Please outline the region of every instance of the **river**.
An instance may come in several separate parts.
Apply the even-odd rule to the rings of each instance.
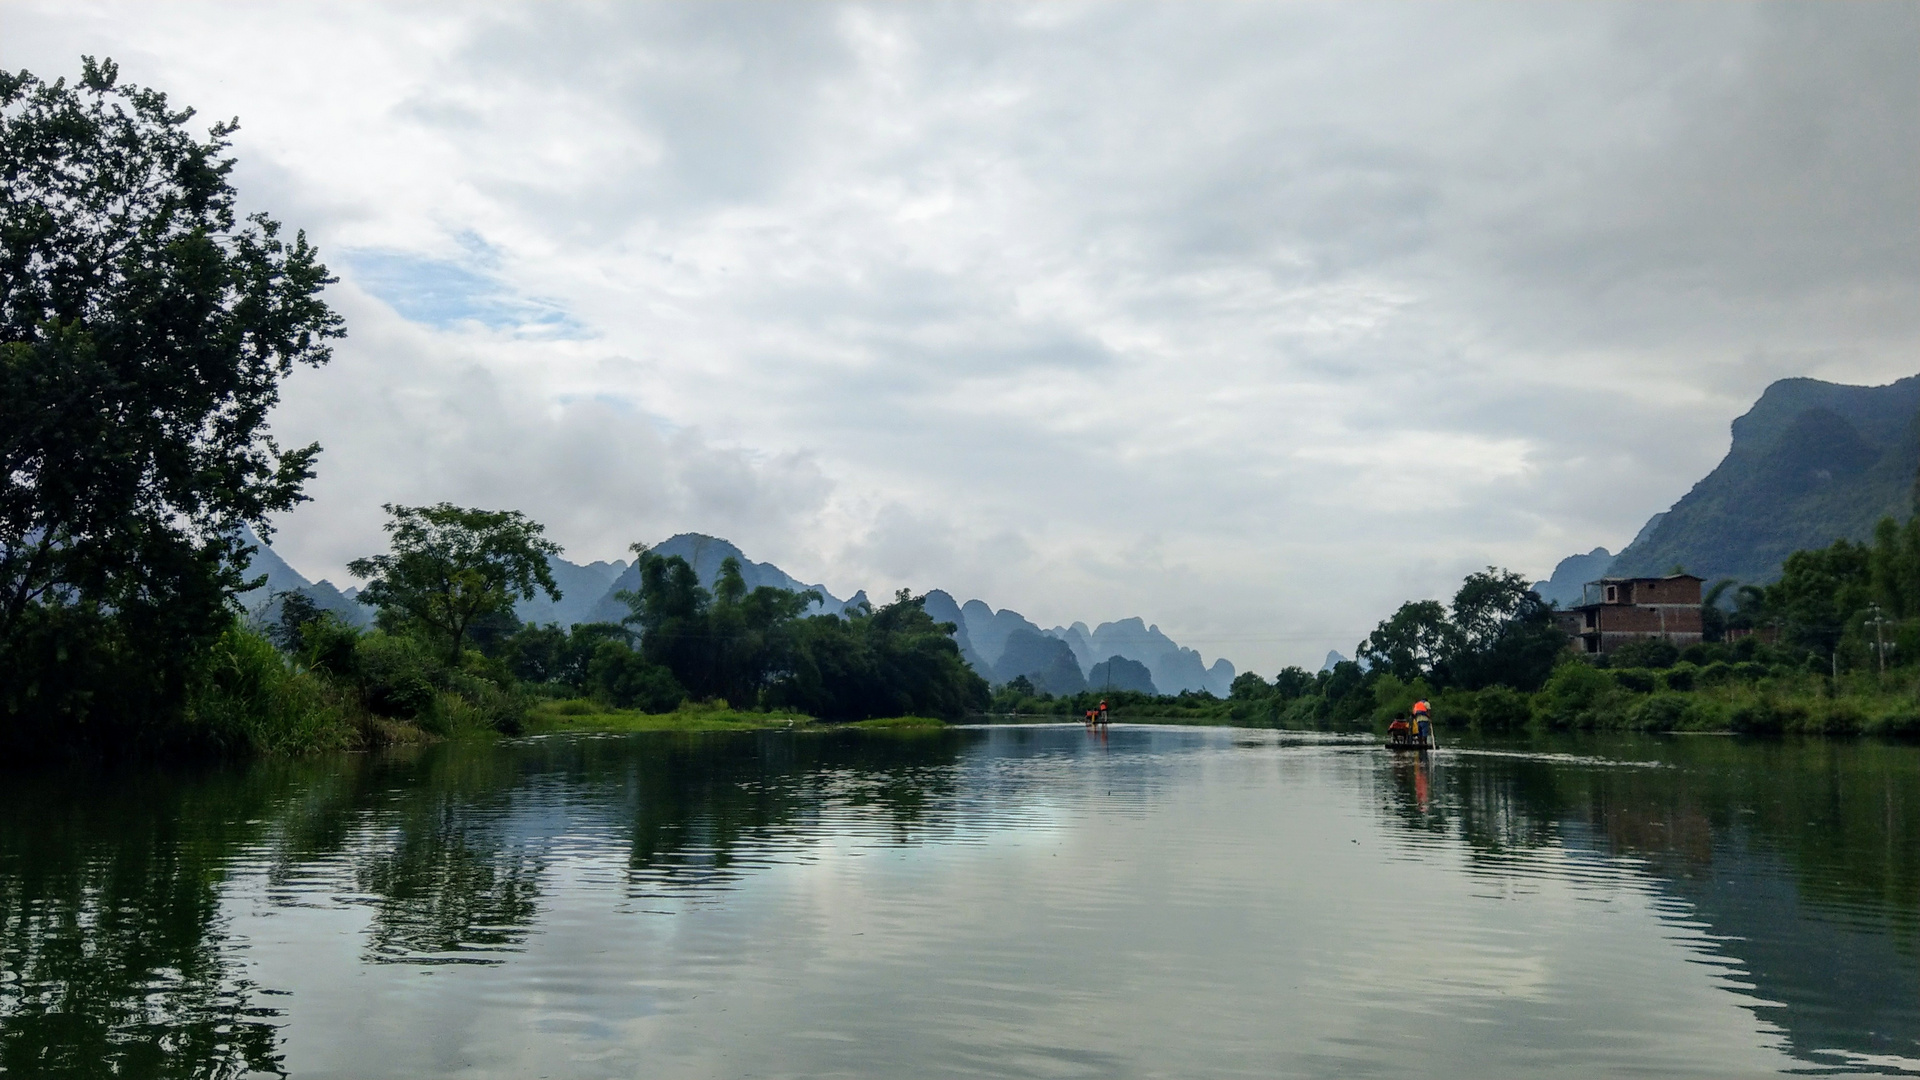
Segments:
[[[1920,1075],[1920,747],[1844,742],[1747,742],[1715,737],[1538,740],[1448,747],[1424,760],[1387,754],[1366,740],[1214,727],[975,727],[921,735],[855,733],[557,737],[210,770],[0,774],[0,1072],[19,1077],[1232,1077],[1752,1076],[1810,1072]]]

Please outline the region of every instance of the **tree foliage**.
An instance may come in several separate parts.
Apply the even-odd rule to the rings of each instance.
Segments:
[[[818,600],[817,592],[798,593],[762,586],[748,592],[738,561],[730,557],[722,563],[713,592],[702,587],[692,566],[679,556],[663,557],[635,544],[641,588],[616,594],[632,611],[624,623],[639,630],[641,655],[650,663],[666,668],[696,699],[723,699],[738,707],[753,707],[769,684],[789,669],[793,647],[793,623],[809,604]]]
[[[902,589],[891,603],[877,610],[853,610],[845,617],[822,615],[802,620],[798,625],[791,671],[773,686],[769,701],[826,718],[851,719],[908,715],[955,717],[984,710],[990,702],[989,685],[961,659],[951,623],[938,623],[924,610],[925,598]]]
[[[486,615],[511,615],[514,598],[530,599],[540,590],[556,601],[561,595],[546,559],[562,549],[543,537],[544,527],[516,511],[487,511],[441,503],[426,508],[386,504],[391,552],[350,562],[349,571],[370,581],[357,599],[380,608],[388,627],[418,626],[439,640],[451,660],[457,663],[472,625]]]
[[[1420,678],[1435,686],[1453,685],[1474,689],[1498,684],[1531,691],[1543,684],[1565,644],[1565,635],[1553,625],[1551,611],[1521,574],[1492,567],[1466,577],[1449,607],[1433,600],[1407,602],[1362,642],[1357,654],[1370,668],[1409,684]]]
[[[1369,667],[1408,681],[1434,674],[1458,648],[1458,632],[1448,620],[1446,610],[1437,600],[1408,601],[1373,631],[1357,650],[1357,658]]]
[[[1787,641],[1818,653],[1829,654],[1836,648],[1850,621],[1873,601],[1872,562],[1870,548],[1841,538],[1827,548],[1794,552],[1785,562],[1780,580],[1766,589],[1765,602],[1768,614],[1782,625]]]
[[[1890,616],[1902,619],[1920,617],[1920,515],[1916,515],[1902,525],[1891,518],[1883,519],[1876,529],[1868,563],[1870,585],[1874,600],[1883,605]]]
[[[924,610],[924,599],[903,592],[885,608],[801,618],[819,594],[760,587],[748,591],[736,560],[725,560],[711,592],[700,586],[693,568],[681,557],[660,557],[637,545],[640,588],[618,594],[633,610],[626,623],[639,631],[639,657],[670,672],[691,697],[704,700],[722,699],[737,707],[772,706],[795,709],[830,720],[906,715],[959,716],[988,706],[987,684],[962,661],[949,624],[936,623]]]
[[[1449,658],[1441,682],[1471,689],[1499,685],[1534,691],[1545,682],[1566,646],[1566,636],[1554,625],[1551,610],[1520,573],[1490,567],[1467,577],[1452,602],[1452,621],[1457,633],[1456,650]]]
[[[296,504],[320,448],[281,449],[270,436],[266,418],[294,364],[324,364],[342,323],[320,297],[330,278],[302,233],[287,241],[269,216],[238,216],[227,153],[235,122],[213,124],[203,139],[188,129],[192,110],[176,110],[156,91],[120,84],[114,64],[86,59],[77,84],[0,71],[0,713],[15,723],[86,715],[89,692],[110,690],[116,721],[177,715],[198,658],[229,626],[228,599],[247,583],[243,526],[267,535],[266,516]]]

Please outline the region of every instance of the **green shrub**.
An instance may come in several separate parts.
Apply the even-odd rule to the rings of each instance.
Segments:
[[[1280,727],[1291,730],[1321,730],[1327,725],[1327,712],[1325,699],[1316,693],[1298,698],[1288,703],[1280,713],[1276,722]]]
[[[330,613],[323,613],[320,617],[299,626],[296,653],[309,668],[337,678],[356,680],[360,677],[359,648],[362,635],[358,629],[348,625]]]
[[[1809,714],[1806,706],[1793,702],[1785,702],[1763,697],[1734,706],[1729,717],[1729,727],[1736,732],[1746,734],[1775,734],[1806,729]]]
[[[1635,730],[1656,732],[1678,730],[1685,727],[1691,711],[1691,702],[1685,695],[1671,693],[1661,693],[1652,695],[1636,703],[1629,713],[1629,726]]]
[[[1700,669],[1696,677],[1696,685],[1703,687],[1724,686],[1738,681],[1739,677],[1734,664],[1724,661],[1715,661]]]
[[[1901,738],[1920,738],[1920,708],[1904,703],[1894,709],[1871,718],[1866,722],[1864,729],[1868,734]]]
[[[1728,703],[1705,695],[1692,695],[1691,707],[1684,721],[1686,730],[1707,731],[1730,731],[1730,714],[1732,706]]]
[[[687,699],[687,693],[666,667],[648,662],[641,653],[615,641],[605,641],[597,648],[588,666],[587,684],[594,698],[619,708],[634,708],[646,713],[664,713],[673,711]]]
[[[1668,690],[1679,692],[1687,692],[1694,689],[1701,669],[1691,662],[1681,661],[1662,674],[1661,681]]]
[[[1475,729],[1490,732],[1508,732],[1524,727],[1529,721],[1531,714],[1530,697],[1507,687],[1496,685],[1480,690],[1474,699],[1471,721]]]
[[[423,644],[408,636],[377,633],[360,637],[355,659],[360,690],[366,707],[376,714],[408,720],[422,718],[435,704],[437,692],[435,676],[441,673],[437,656]]]
[[[489,730],[509,735],[518,734],[523,730],[525,718],[532,705],[532,698],[519,691],[497,662],[481,662],[471,670],[449,671],[443,675],[443,689],[461,699],[461,708],[448,715],[457,717],[459,727],[480,730]]]
[[[1717,642],[1700,642],[1688,646],[1680,652],[1680,661],[1704,668],[1712,663],[1728,661],[1731,657],[1731,649],[1726,644]]]
[[[511,735],[518,734],[524,729],[524,721],[530,702],[520,696],[485,683],[458,691],[444,690],[436,691],[432,705],[416,719],[421,727],[435,734],[449,737],[478,732],[494,732]]]
[[[1867,719],[1864,712],[1858,704],[1852,701],[1840,700],[1831,702],[1813,718],[1814,722],[1803,729],[1808,733],[1835,736],[1859,735],[1867,727]]]
[[[1663,669],[1669,667],[1679,659],[1679,650],[1672,642],[1664,638],[1648,638],[1628,642],[1612,650],[1610,659],[1614,668],[1636,668]]]
[[[1617,691],[1613,675],[1581,662],[1570,662],[1558,666],[1542,691],[1541,706],[1548,723],[1558,727],[1574,727],[1593,726]]]
[[[319,681],[307,673],[294,671],[271,641],[249,630],[234,626],[218,638],[205,657],[188,705],[187,724],[200,740],[223,752],[286,755],[346,747],[354,733]]]
[[[1658,677],[1655,673],[1644,668],[1614,670],[1612,674],[1615,683],[1622,689],[1639,694],[1651,694],[1658,686]]]
[[[1374,714],[1376,719],[1387,720],[1408,715],[1414,702],[1433,698],[1433,690],[1423,678],[1415,678],[1408,684],[1389,673],[1380,675],[1376,680],[1373,689],[1375,705]]]
[[[1737,679],[1750,683],[1757,682],[1761,679],[1766,677],[1773,672],[1766,664],[1756,661],[1748,660],[1733,665],[1733,673]]]

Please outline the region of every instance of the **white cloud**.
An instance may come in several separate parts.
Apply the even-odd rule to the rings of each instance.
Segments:
[[[0,63],[56,75],[93,52],[210,116],[239,114],[242,197],[313,234],[338,272],[351,334],[333,367],[289,384],[282,429],[327,445],[312,504],[286,519],[280,547],[315,574],[378,545],[378,502],[448,500],[526,509],[583,559],[688,528],[717,533],[834,590],[946,587],[1051,623],[1135,615],[1262,671],[1345,648],[1406,595],[1443,593],[1466,570],[1492,561],[1543,574],[1560,555],[1623,542],[1718,460],[1730,419],[1781,374],[1881,381],[1913,372],[1920,286],[1920,7],[1389,4],[1295,5],[162,5],[13,4]]]

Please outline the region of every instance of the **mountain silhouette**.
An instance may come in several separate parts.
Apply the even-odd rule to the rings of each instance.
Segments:
[[[996,610],[978,598],[959,604],[949,592],[937,589],[926,593],[925,608],[936,622],[952,623],[962,658],[993,685],[1024,675],[1042,691],[1064,696],[1090,688],[1097,656],[1124,661],[1114,669],[1116,689],[1121,678],[1130,680],[1124,688],[1160,687],[1169,693],[1203,690],[1225,698],[1236,671],[1230,662],[1220,657],[1209,668],[1197,651],[1183,647],[1138,617],[1105,623],[1090,631],[1083,621],[1046,631],[1013,609]],[[639,587],[638,565],[621,560],[577,564],[560,557],[549,557],[549,566],[562,595],[558,601],[539,593],[533,600],[516,600],[515,613],[525,624],[566,626],[594,622],[618,622],[631,612],[616,594]],[[752,561],[731,541],[696,533],[679,533],[650,549],[656,554],[685,558],[703,586],[711,589],[726,558],[738,559],[747,588],[768,587],[821,594],[807,614],[840,614],[868,603],[864,589],[845,601],[835,597],[822,586],[805,584],[773,564]],[[358,590],[342,591],[326,581],[313,582],[301,575],[263,543],[254,558],[253,572],[268,577],[267,585],[241,597],[257,622],[269,622],[278,617],[277,593],[297,590],[354,625],[371,625],[373,610],[352,600]],[[1134,666],[1146,675],[1145,681],[1133,677]]]
[[[1667,511],[1657,516],[1612,562],[1607,572],[1617,576],[1666,574],[1679,566],[1710,581],[1725,577],[1758,583],[1775,579],[1786,556],[1796,550],[1825,547],[1838,538],[1866,541],[1880,519],[1889,516],[1903,519],[1913,511],[1916,475],[1920,470],[1920,374],[1882,386],[1850,386],[1806,378],[1781,379],[1769,386],[1750,410],[1732,423],[1732,445],[1722,462]]]

